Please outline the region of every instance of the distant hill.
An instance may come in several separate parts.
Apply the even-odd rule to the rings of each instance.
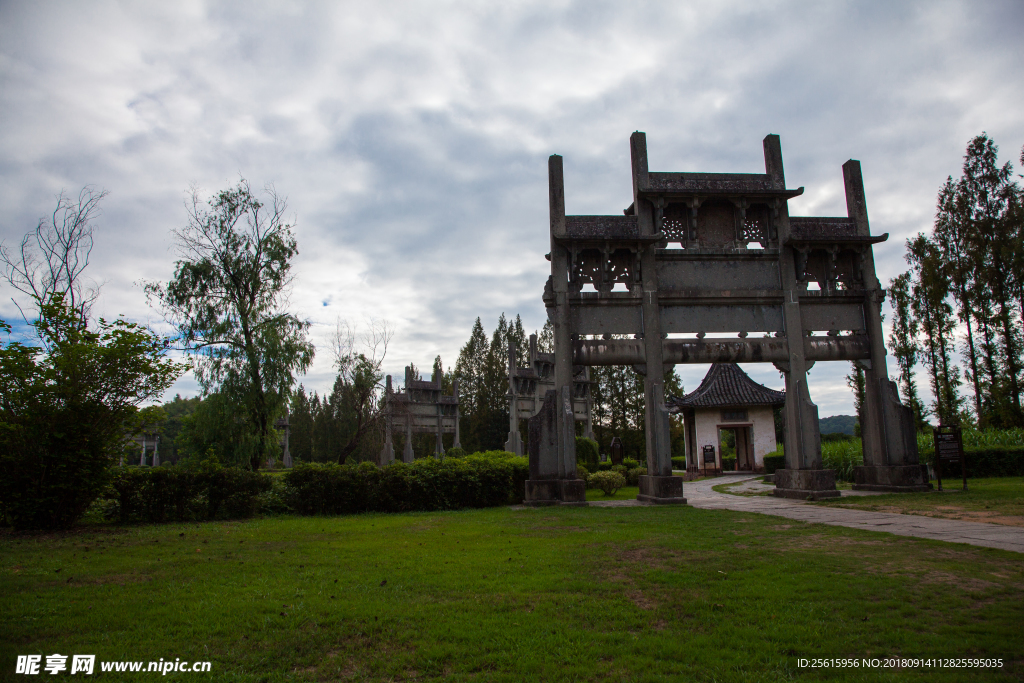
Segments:
[[[819,419],[820,434],[837,433],[852,435],[856,434],[854,428],[858,420],[856,416],[846,415],[837,415]]]

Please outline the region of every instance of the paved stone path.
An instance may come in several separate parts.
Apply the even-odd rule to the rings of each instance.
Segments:
[[[1001,525],[909,515],[827,507],[794,500],[764,496],[737,496],[713,491],[712,487],[725,483],[744,481],[754,479],[747,475],[714,478],[697,482],[684,483],[684,495],[691,506],[704,509],[725,509],[766,514],[811,523],[817,523],[886,532],[901,535],[994,548],[1024,553],[1024,528]],[[591,502],[595,506],[642,505],[635,501],[623,501]],[[742,488],[769,487],[761,483],[751,482]],[[858,495],[862,492],[842,491],[843,496]]]

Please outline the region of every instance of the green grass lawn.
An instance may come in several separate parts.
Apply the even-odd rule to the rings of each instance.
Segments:
[[[586,497],[587,501],[624,500],[635,500],[639,492],[639,486],[628,486],[620,489],[615,493],[609,496],[599,489],[586,489]]]
[[[676,506],[537,508],[316,518],[281,517],[241,522],[97,528],[47,535],[0,533],[0,679],[28,680],[13,674],[17,654],[96,654],[98,660],[212,660],[212,674],[168,674],[165,680],[268,681],[755,681],[824,680],[1019,681],[1024,674],[1024,566],[1020,554],[836,527],[810,525],[762,515]],[[797,668],[797,657],[834,656],[881,657],[893,655],[1001,656],[1009,660],[1004,670],[810,670]],[[101,680],[155,680],[157,676],[108,673],[96,675]]]
[[[1024,477],[968,479],[968,492],[962,491],[962,479],[943,480],[944,491],[938,491],[843,498],[837,502],[825,501],[816,503],[860,509],[923,515],[928,516],[1024,526]]]

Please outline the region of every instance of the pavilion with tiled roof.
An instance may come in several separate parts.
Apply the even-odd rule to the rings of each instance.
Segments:
[[[721,431],[728,430],[734,431],[737,458],[736,470],[763,471],[763,456],[776,450],[774,408],[785,404],[785,392],[773,390],[755,382],[735,363],[714,363],[696,390],[682,397],[670,397],[666,402],[670,412],[684,415],[687,468],[692,471],[703,469],[721,470]]]

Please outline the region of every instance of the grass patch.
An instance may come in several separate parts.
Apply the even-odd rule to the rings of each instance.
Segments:
[[[586,490],[586,501],[631,500],[635,500],[639,492],[639,486],[625,486],[617,491],[615,494],[609,496],[599,489],[594,488]]]
[[[1024,671],[1020,624],[1024,619],[1024,564],[1016,553],[836,527],[803,524],[757,514],[678,507],[643,506],[615,508],[501,508],[455,512],[270,519],[84,530],[35,536],[0,533],[0,667],[11,677],[16,654],[93,653],[99,661],[174,658],[213,661],[211,681],[655,681],[898,680],[959,681],[1019,680]],[[1001,656],[1009,661],[1005,670],[798,670],[796,657],[857,655],[875,657],[894,655]],[[166,680],[195,679],[171,672]]]
[[[961,491],[962,479],[944,479],[943,484],[945,490],[916,493],[899,493],[870,496],[841,498],[837,501],[820,501],[815,504],[887,512],[892,512],[1020,526],[1024,526],[1024,477],[1002,477],[969,479],[967,492]]]

